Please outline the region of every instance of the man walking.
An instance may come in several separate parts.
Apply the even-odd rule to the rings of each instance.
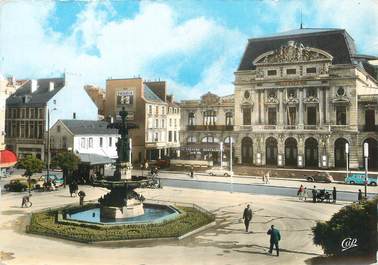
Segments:
[[[268,230],[267,234],[270,235],[270,246],[269,253],[272,254],[273,249],[273,245],[276,248],[277,256],[279,256],[279,244],[278,244],[281,238],[281,237],[280,233],[278,229],[274,228],[274,225],[271,225],[271,229]]]
[[[363,199],[363,197],[361,189],[359,189],[358,196],[358,203],[361,204]]]
[[[312,191],[313,201],[313,203],[316,203],[317,197],[316,199],[317,195],[317,192],[316,187],[315,185]]]
[[[246,208],[244,210],[243,217],[246,230],[247,234],[249,229],[249,224],[252,219],[252,208],[251,210],[249,203]]]

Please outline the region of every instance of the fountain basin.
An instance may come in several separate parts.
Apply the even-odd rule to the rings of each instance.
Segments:
[[[174,207],[170,205],[162,205],[158,204],[144,203],[142,205],[144,213],[136,216],[123,218],[107,218],[101,216],[101,206],[94,206],[93,208],[80,211],[65,212],[65,219],[68,220],[88,223],[99,224],[113,225],[126,224],[138,224],[157,223],[161,223],[165,221],[171,220],[179,216],[180,211]]]

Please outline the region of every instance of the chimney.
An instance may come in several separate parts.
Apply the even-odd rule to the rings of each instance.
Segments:
[[[31,80],[31,93],[34,93],[37,89],[38,81],[36,80]]]
[[[50,81],[49,84],[49,90],[50,92],[54,90],[54,82]]]

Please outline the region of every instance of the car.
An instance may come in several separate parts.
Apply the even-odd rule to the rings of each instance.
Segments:
[[[4,189],[7,191],[20,192],[26,191],[28,188],[28,184],[27,179],[23,179],[19,178],[20,179],[14,179],[9,182],[9,183],[4,185]]]
[[[206,170],[206,173],[210,175],[211,176],[223,176],[228,177],[233,176],[233,172],[225,169],[223,168],[213,167],[213,168]]]
[[[317,172],[315,175],[309,176],[305,179],[310,182],[321,182],[330,183],[334,181],[332,176],[327,172]]]
[[[348,184],[360,184],[364,185],[365,183],[365,175],[363,174],[352,174],[345,178],[345,183]],[[373,186],[377,186],[377,178],[375,177],[368,177],[367,182],[367,184]]]

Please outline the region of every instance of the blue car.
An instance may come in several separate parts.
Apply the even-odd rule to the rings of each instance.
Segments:
[[[350,184],[360,184],[364,185],[365,183],[365,175],[363,174],[351,174],[353,175],[349,175],[346,179],[345,177],[345,183]],[[368,185],[375,186],[377,185],[377,178],[375,177],[368,177],[367,182]]]

